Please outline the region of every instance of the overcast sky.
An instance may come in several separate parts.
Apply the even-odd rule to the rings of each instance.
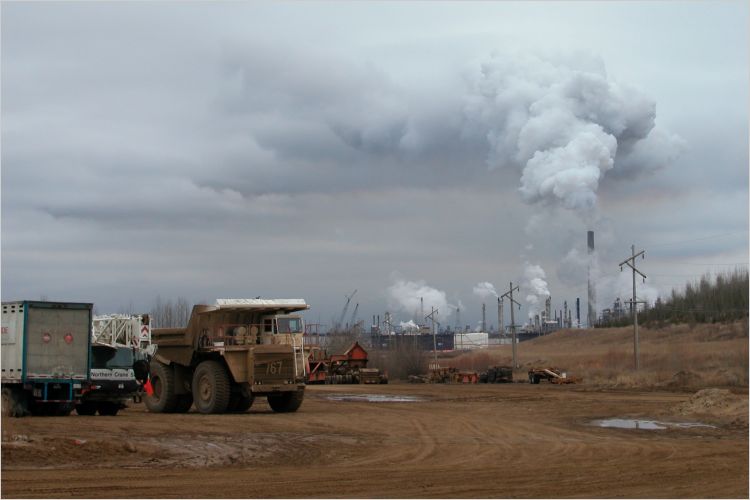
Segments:
[[[98,312],[148,311],[157,296],[212,303],[217,298],[304,298],[312,305],[307,321],[330,324],[355,288],[360,320],[390,310],[399,322],[414,319],[419,296],[440,309],[441,323],[454,325],[458,306],[462,325],[478,323],[483,300],[489,305],[488,323],[496,324],[495,299],[485,282],[503,294],[510,281],[521,286],[522,317],[538,309],[549,292],[554,310],[580,297],[585,318],[587,270],[586,230],[596,231],[598,310],[629,294],[630,276],[618,269],[633,244],[647,255],[638,265],[649,278],[640,290],[649,301],[702,274],[748,264],[748,2],[271,2],[88,2],[20,3],[2,1],[2,300],[39,299],[95,302]]]

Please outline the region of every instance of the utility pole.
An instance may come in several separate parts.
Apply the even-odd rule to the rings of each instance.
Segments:
[[[510,283],[510,290],[501,296],[501,299],[508,296],[510,301],[511,323],[512,345],[513,367],[518,369],[517,356],[516,335],[514,315],[514,310],[513,306],[514,304],[518,305],[519,310],[522,305],[513,299],[513,292],[519,290],[518,285],[514,288],[511,281]]]
[[[498,297],[497,299],[498,309],[498,332],[500,335],[504,335],[504,328],[503,307],[503,303],[502,298]]]
[[[631,305],[631,310],[633,315],[634,335],[634,352],[635,370],[638,371],[640,367],[639,354],[639,343],[638,320],[637,303],[645,303],[645,301],[638,301],[636,294],[636,273],[642,276],[644,284],[645,283],[646,275],[644,274],[635,267],[635,259],[638,257],[645,258],[645,251],[642,250],[636,254],[634,244],[631,247],[631,256],[619,264],[621,272],[623,270],[623,266],[626,265],[632,269],[632,285],[633,287]]]
[[[425,319],[430,319],[432,323],[433,342],[434,364],[434,369],[438,368],[436,345],[435,316],[437,313],[439,311],[432,306],[432,311],[429,315],[425,316]]]

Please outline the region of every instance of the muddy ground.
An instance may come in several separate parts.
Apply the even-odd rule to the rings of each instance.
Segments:
[[[2,497],[134,497],[138,498],[237,497],[543,497],[725,497],[748,498],[748,454],[747,391],[709,391],[705,393],[606,391],[583,386],[553,386],[545,384],[437,385],[324,386],[310,387],[301,409],[296,414],[273,414],[265,402],[259,399],[246,415],[157,415],[148,413],[142,405],[134,405],[115,417],[93,416],[2,418]],[[672,425],[660,430],[609,428],[594,426],[591,421],[618,417],[654,420],[665,423],[697,422],[713,426],[683,427]]]

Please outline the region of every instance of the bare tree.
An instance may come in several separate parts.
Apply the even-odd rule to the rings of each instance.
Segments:
[[[187,325],[192,310],[192,306],[185,297],[178,297],[174,303],[171,299],[164,301],[158,294],[150,313],[153,327],[164,328],[183,327]]]

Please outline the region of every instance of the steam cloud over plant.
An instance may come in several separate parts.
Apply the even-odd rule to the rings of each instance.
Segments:
[[[473,293],[483,299],[490,297],[498,298],[498,294],[493,284],[489,282],[480,282],[475,285],[473,289]]]
[[[524,288],[529,291],[526,297],[526,301],[529,306],[529,317],[533,318],[534,314],[538,313],[540,309],[540,305],[541,301],[546,299],[550,294],[546,280],[546,274],[541,266],[529,264],[527,261],[524,266]]]
[[[404,312],[410,315],[421,308],[420,297],[424,302],[425,315],[434,307],[439,310],[439,316],[443,318],[448,317],[451,313],[445,292],[441,291],[429,286],[423,281],[410,281],[398,279],[394,284],[387,288],[387,293],[388,303],[389,307],[395,310]]]
[[[682,147],[682,139],[655,128],[655,102],[634,87],[609,80],[601,61],[578,57],[574,60],[544,58],[533,55],[495,54],[483,63],[475,83],[475,94],[470,97],[465,107],[466,133],[483,134],[490,147],[487,161],[491,168],[515,167],[522,169],[519,190],[523,199],[529,203],[553,204],[587,214],[596,206],[598,186],[607,172],[616,170],[619,176],[628,177],[660,168],[673,159]]]

